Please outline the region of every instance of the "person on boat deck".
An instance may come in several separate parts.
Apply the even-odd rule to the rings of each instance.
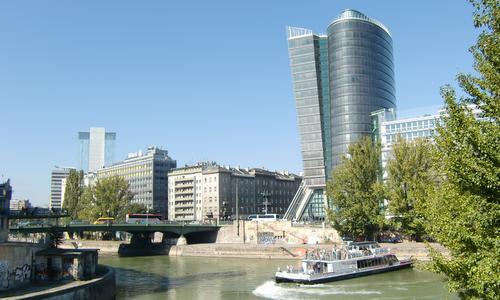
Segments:
[[[309,265],[308,268],[308,274],[313,274],[314,272],[312,265]]]

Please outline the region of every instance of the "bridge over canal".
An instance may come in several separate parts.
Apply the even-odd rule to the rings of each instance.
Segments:
[[[32,233],[65,232],[70,233],[93,232],[127,232],[132,234],[132,237],[130,246],[140,248],[151,244],[151,237],[153,233],[158,232],[163,233],[163,242],[170,238],[177,238],[189,244],[196,243],[200,243],[215,242],[220,226],[214,225],[182,224],[183,223],[163,224],[78,224],[47,226],[40,226],[10,227],[10,233],[16,233],[27,234]]]

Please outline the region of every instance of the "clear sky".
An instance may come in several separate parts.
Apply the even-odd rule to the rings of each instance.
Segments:
[[[346,8],[356,9],[380,21],[390,28],[394,45],[397,103],[400,115],[432,113],[443,103],[438,91],[441,85],[453,82],[457,73],[472,71],[472,58],[467,49],[475,42],[477,33],[472,24],[472,7],[466,0],[430,1],[271,1],[267,0],[237,1],[105,1],[101,0],[71,1],[0,1],[0,8],[0,180],[10,178],[15,198],[28,198],[36,205],[48,205],[50,190],[50,173],[53,166],[76,166],[78,152],[77,131],[86,131],[94,125],[117,133],[116,159],[121,160],[129,153],[154,145],[167,149],[179,166],[208,159],[224,164],[301,172],[302,166],[285,31],[287,25],[309,28],[323,34],[330,21]]]

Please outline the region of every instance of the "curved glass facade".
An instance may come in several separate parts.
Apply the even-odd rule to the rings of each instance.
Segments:
[[[394,71],[392,47],[392,39],[387,29],[380,23],[365,16],[357,11],[346,10],[328,28],[328,48],[331,118],[332,160],[333,168],[341,162],[341,158],[347,151],[348,146],[362,136],[371,134],[371,120],[370,113],[383,108],[394,108],[396,104],[395,94]]]
[[[392,39],[388,29],[381,23],[366,16],[356,10],[345,10],[328,26],[327,35],[317,35],[308,29],[287,27],[290,62],[301,142],[304,176],[305,190],[297,194],[293,201],[299,203],[289,206],[296,211],[285,214],[293,219],[306,218],[316,220],[324,217],[324,207],[328,205],[323,193],[326,182],[347,151],[349,145],[365,135],[371,136],[372,130],[371,112],[383,109],[396,108]]]

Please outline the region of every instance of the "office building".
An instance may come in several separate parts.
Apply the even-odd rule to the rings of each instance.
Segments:
[[[258,168],[246,169],[223,166],[212,162],[208,163],[202,163],[173,170],[169,173],[169,220],[184,221],[198,221],[236,219],[236,208],[238,207],[238,218],[245,218],[251,214],[261,214],[266,213],[283,215],[290,203],[301,182],[301,177],[287,172],[274,172]]]
[[[97,173],[95,172],[90,172],[86,174],[84,174],[83,179],[83,185],[86,187],[93,186],[97,180]]]
[[[424,138],[433,139],[436,133],[436,128],[440,121],[440,113],[431,115],[429,114],[421,116],[407,118],[397,119],[394,110],[381,109],[372,113],[372,122],[373,128],[372,132],[374,141],[381,143],[381,160],[384,173],[383,177],[386,178],[387,176],[385,169],[388,160],[393,146],[399,136],[407,141],[411,141],[417,138]]]
[[[355,10],[345,10],[327,26],[327,35],[315,34],[309,29],[287,27],[290,62],[301,144],[304,173],[304,181],[285,216],[288,219],[322,220],[327,203],[324,191],[326,183],[335,167],[340,163],[350,144],[357,141],[361,136],[371,136],[371,112],[381,109],[392,109],[396,107],[392,45],[392,40],[389,30],[381,23]]]
[[[7,182],[0,183],[0,243],[6,242],[8,239],[9,227],[8,229],[9,221],[8,219],[9,215],[9,210],[10,202],[12,195],[12,188],[10,184],[10,180],[5,181]]]
[[[15,211],[26,210],[31,207],[31,204],[29,200],[25,199],[16,199],[10,201],[10,209],[11,211]]]
[[[112,132],[106,132],[104,128],[98,128],[92,127],[89,132],[78,132],[79,146],[79,163],[78,167],[86,173],[89,172],[93,172],[103,167],[114,163],[116,133]]]
[[[127,159],[123,161],[96,171],[98,180],[114,176],[119,176],[124,178],[129,184],[130,191],[133,195],[132,202],[142,204],[151,212],[159,213],[166,217],[168,205],[167,203],[168,195],[168,172],[172,169],[176,168],[176,162],[168,155],[168,151],[160,149],[156,147],[149,147],[144,155],[141,151],[129,154]],[[89,178],[90,185],[95,179]]]
[[[418,138],[424,138],[432,140],[437,133],[437,127],[441,122],[445,110],[441,109],[436,113],[397,119],[394,109],[382,109],[371,113],[372,121],[372,135],[373,139],[381,144],[381,160],[384,171],[384,179],[387,175],[385,169],[387,162],[390,157],[393,144],[397,141],[398,136],[408,141],[414,140]],[[484,120],[482,113],[475,105],[467,105],[477,120]]]
[[[54,209],[62,209],[62,199],[63,195],[62,186],[62,181],[67,178],[71,170],[76,170],[73,168],[61,168],[56,166],[56,167],[51,173],[51,188],[49,208]]]

